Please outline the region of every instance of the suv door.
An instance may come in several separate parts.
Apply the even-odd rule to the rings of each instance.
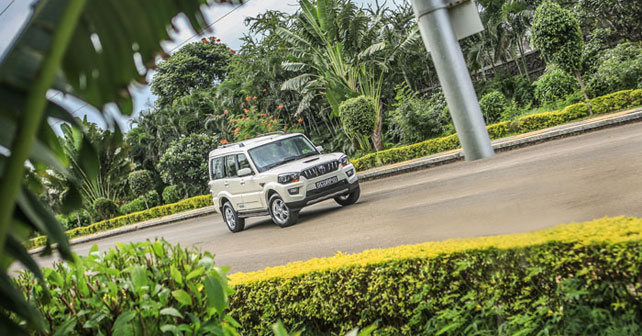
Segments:
[[[258,183],[255,178],[254,170],[251,166],[246,155],[241,153],[236,155],[237,162],[239,170],[244,168],[248,168],[253,171],[252,175],[245,176],[240,178],[240,186],[242,190],[243,198],[243,202],[247,210],[253,210],[262,208],[263,206],[261,203],[261,196],[263,189]]]
[[[241,178],[239,178],[237,174],[238,170],[236,159],[236,154],[225,156],[225,179],[224,186],[230,195],[230,201],[232,202],[232,206],[238,211],[245,210],[245,206],[243,200],[243,189],[240,182]]]

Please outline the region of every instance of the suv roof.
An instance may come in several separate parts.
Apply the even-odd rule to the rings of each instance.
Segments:
[[[235,143],[227,144],[220,146],[213,150],[209,153],[209,157],[216,156],[236,151],[241,148],[245,150],[254,148],[266,143],[276,140],[278,140],[294,136],[301,135],[301,133],[291,133],[287,134],[281,131],[263,134],[262,134],[254,138]]]

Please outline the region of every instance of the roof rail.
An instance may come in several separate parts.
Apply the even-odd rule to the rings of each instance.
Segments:
[[[216,148],[221,149],[222,149],[237,145],[242,148],[245,145],[241,142],[235,142],[237,143],[233,143],[221,145]]]
[[[274,131],[276,132],[272,132],[261,134],[255,137],[255,138],[267,136],[274,135],[282,135],[286,134],[285,132],[281,131]]]

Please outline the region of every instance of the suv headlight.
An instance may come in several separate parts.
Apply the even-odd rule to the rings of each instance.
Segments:
[[[344,155],[339,158],[339,161],[343,167],[347,166],[349,164],[348,157],[347,155]]]
[[[286,173],[278,175],[278,182],[282,184],[286,184],[299,181],[300,173],[296,172],[298,173]]]

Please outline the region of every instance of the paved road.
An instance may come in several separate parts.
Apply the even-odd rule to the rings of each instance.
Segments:
[[[146,229],[94,242],[102,249],[113,246],[116,241],[127,242],[163,237],[168,241],[211,251],[216,254],[217,264],[232,266],[232,271],[250,271],[294,261],[334,255],[337,251],[356,252],[371,248],[382,248],[459,237],[468,237],[530,231],[565,222],[590,220],[606,216],[642,216],[642,123],[635,123],[498,154],[494,158],[471,162],[459,162],[435,168],[363,183],[361,200],[355,205],[343,209],[332,201],[323,202],[303,210],[298,225],[283,229],[272,224],[268,218],[248,219],[245,231],[235,234],[229,232],[217,214]],[[75,252],[85,256],[93,243],[74,245]],[[51,259],[39,261],[44,265],[51,264]]]

